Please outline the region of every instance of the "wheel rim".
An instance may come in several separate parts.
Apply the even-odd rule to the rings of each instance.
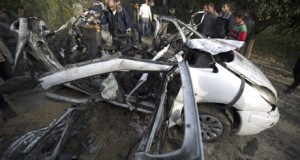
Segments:
[[[202,133],[202,136],[203,140],[212,140],[217,138],[222,134],[223,130],[223,123],[222,125],[221,121],[214,117],[209,115],[200,115],[200,121]]]

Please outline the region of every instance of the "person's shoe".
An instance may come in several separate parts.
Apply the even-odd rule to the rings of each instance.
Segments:
[[[16,116],[17,115],[9,106],[5,106],[7,107],[1,108],[2,115],[3,113],[4,118],[8,118],[6,119],[11,118],[12,118]]]

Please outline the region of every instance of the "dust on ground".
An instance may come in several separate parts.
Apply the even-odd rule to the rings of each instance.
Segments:
[[[280,119],[274,127],[263,132],[257,135],[247,136],[240,136],[232,135],[221,142],[217,143],[204,143],[205,159],[217,160],[222,159],[244,160],[253,159],[270,159],[275,160],[298,159],[300,156],[300,115],[300,91],[299,87],[294,93],[285,96],[282,92],[288,85],[292,83],[292,65],[283,63],[279,60],[275,58],[265,57],[262,55],[254,54],[251,60],[262,69],[264,73],[268,76],[277,90],[279,99],[277,104],[281,115]],[[145,115],[139,113],[131,112],[127,109],[122,108],[106,103],[98,103],[94,105],[96,109],[87,127],[78,138],[71,137],[68,143],[68,147],[63,151],[67,153],[80,153],[80,159],[125,159],[129,149],[140,136],[138,132],[128,125],[145,118]],[[48,101],[43,94],[40,93],[29,96],[15,97],[10,97],[10,103],[17,112],[18,116],[5,122],[3,120],[0,122],[1,132],[0,144],[1,156],[9,144],[20,135],[33,130],[48,126],[54,119],[58,119],[70,105],[68,104]],[[92,146],[96,147],[97,152],[92,154],[88,153]],[[78,139],[88,144],[87,149],[81,146]],[[94,141],[89,143],[88,137],[94,137]]]

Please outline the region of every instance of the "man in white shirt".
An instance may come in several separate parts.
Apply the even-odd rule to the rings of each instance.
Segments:
[[[141,16],[142,24],[142,36],[150,36],[150,33],[149,22],[153,21],[152,20],[152,15],[151,10],[148,4],[147,5],[147,0],[145,0],[145,3],[141,5],[139,12],[140,18]]]

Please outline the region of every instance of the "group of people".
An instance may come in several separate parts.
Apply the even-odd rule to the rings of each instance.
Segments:
[[[200,23],[197,28],[197,31],[207,37],[214,38],[230,39],[233,40],[244,41],[246,40],[247,32],[247,28],[251,28],[254,26],[252,25],[246,26],[244,19],[246,15],[245,10],[243,9],[237,9],[233,14],[231,11],[231,4],[228,0],[228,2],[224,2],[222,5],[222,12],[219,14],[216,12],[214,3],[210,2],[205,4],[203,7],[204,14],[203,17],[199,23]]]
[[[242,41],[246,41],[248,30],[252,30],[253,26],[253,22],[244,9],[237,9],[234,13],[230,11],[232,6],[231,2],[227,1],[222,4],[222,12],[219,14],[216,12],[214,3],[210,2],[206,3],[203,7],[203,11],[205,11],[204,17],[198,24],[197,32],[198,31],[205,36],[212,38],[222,38]],[[124,33],[129,28],[136,28],[137,24],[141,23],[140,32],[142,36],[151,36],[151,23],[153,19],[153,14],[157,14],[154,5],[154,1],[144,0],[140,7],[138,3],[133,3],[133,8],[138,12],[133,12],[133,15],[128,14],[125,8],[115,3],[114,0],[108,0],[107,5],[107,12],[104,12],[106,17],[102,23],[106,23],[109,22],[110,30],[112,35],[116,32]],[[119,27],[111,27],[116,25],[116,23],[113,23],[111,16],[114,11],[115,8],[119,13],[120,9],[125,13],[118,19]],[[165,15],[169,15],[169,11],[166,4],[166,1],[164,1],[164,7],[166,11]],[[114,5],[118,7],[109,8]]]
[[[112,35],[116,35],[116,33],[120,34],[124,34],[134,32],[138,32],[139,36],[146,36],[150,37],[151,35],[151,31],[153,18],[153,14],[155,14],[154,5],[154,1],[152,0],[143,0],[141,5],[136,1],[132,3],[130,9],[129,7],[129,11],[119,3],[118,2],[117,4],[115,0],[108,0],[107,2],[107,6],[103,13],[103,18],[101,19],[101,23],[104,24],[108,23],[109,30]],[[117,16],[117,20],[113,19]]]

